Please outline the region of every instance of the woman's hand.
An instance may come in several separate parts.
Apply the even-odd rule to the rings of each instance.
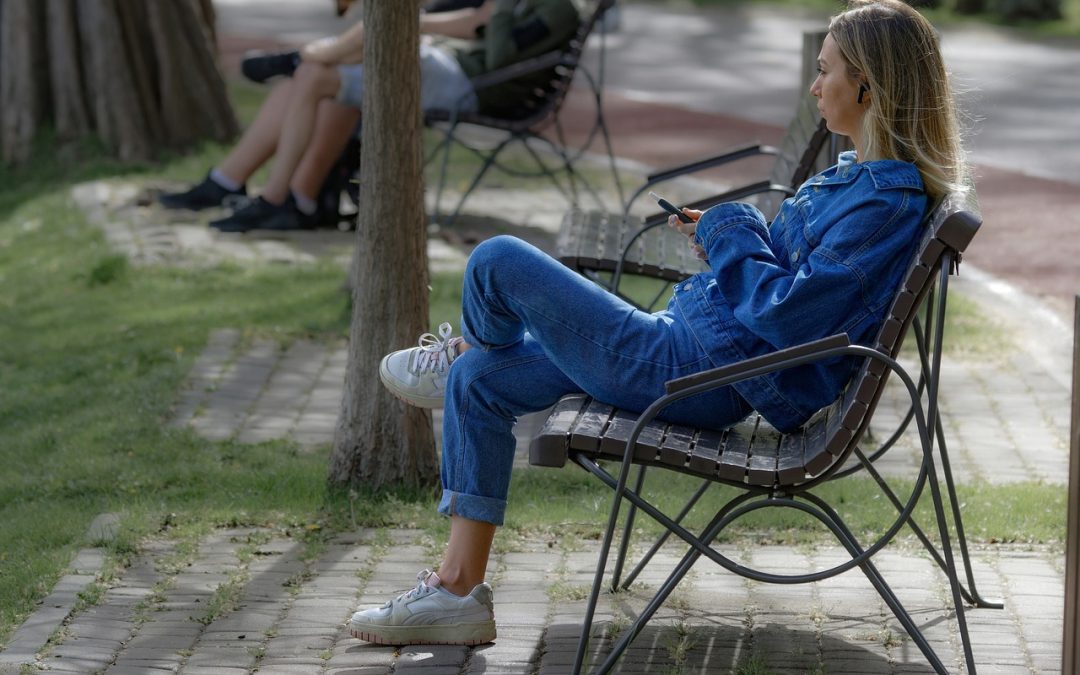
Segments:
[[[680,219],[673,215],[669,216],[668,221],[668,225],[688,238],[690,247],[696,258],[703,261],[707,260],[707,255],[704,249],[696,243],[695,238],[697,223],[703,212],[695,209],[683,208],[682,212],[693,220],[691,223],[684,223]]]

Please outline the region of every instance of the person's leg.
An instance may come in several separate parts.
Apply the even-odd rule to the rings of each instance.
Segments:
[[[309,63],[302,63],[293,76],[292,95],[289,99],[277,144],[277,149],[268,184],[287,187],[314,132],[316,124],[316,110],[322,100],[335,96],[342,82],[335,67]],[[264,193],[263,198],[274,204],[283,204],[286,195],[280,195],[278,200],[272,199]]]
[[[639,310],[574,272],[531,244],[506,236],[486,240],[472,252],[466,271],[462,305],[462,334],[471,346],[497,351],[520,342],[526,334],[537,342],[555,367],[576,383],[580,390],[618,407],[641,411],[664,393],[664,382],[717,365],[712,363],[685,322],[671,310],[650,314]],[[667,409],[662,417],[671,421],[691,420],[699,424],[704,418],[717,427],[735,420],[724,419],[731,405],[727,389],[685,399]]]
[[[230,152],[217,166],[217,170],[238,184],[242,184],[275,153],[283,127],[286,111],[294,94],[296,84],[291,80],[283,80],[272,88],[253,121],[245,130],[240,139]]]
[[[688,331],[668,313],[652,315],[638,310],[569,269],[535,247],[511,237],[496,237],[481,244],[473,253],[467,266],[463,296],[462,332],[469,348],[452,359],[447,378],[443,424],[442,495],[439,510],[461,522],[502,525],[517,439],[512,432],[519,415],[545,409],[569,392],[584,391],[616,406],[640,411],[662,394],[665,381],[702,370],[712,365]],[[669,408],[663,416],[671,420],[700,423],[704,419],[719,427],[735,421],[749,413],[749,407],[730,387],[687,399]],[[461,579],[454,589],[467,589],[482,579],[491,545],[452,536],[443,563],[452,562],[447,578]]]
[[[305,197],[312,200],[317,198],[329,173],[341,155],[354,133],[361,114],[358,108],[342,104],[330,99],[325,99],[318,104],[314,133],[308,146],[304,152],[289,183],[283,189],[279,186],[268,183],[264,191],[264,195],[273,190],[273,195],[282,199],[289,190],[298,197]]]
[[[252,174],[273,155],[281,132],[285,109],[292,94],[293,85],[292,81],[283,81],[272,88],[252,123],[246,128],[240,139],[220,164],[212,168],[205,179],[187,190],[162,194],[157,198],[165,208],[199,210],[225,205],[230,198],[241,197],[247,194],[246,183]]]
[[[488,560],[496,530],[496,525],[490,523],[454,516],[451,520],[450,538],[442,562],[438,568],[438,574],[444,588],[458,596],[464,596],[485,580]]]

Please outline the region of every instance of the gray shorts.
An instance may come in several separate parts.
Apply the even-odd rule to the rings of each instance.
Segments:
[[[420,44],[421,93],[421,110],[444,109],[463,111],[475,111],[478,105],[476,96],[470,81],[461,68],[457,60],[449,53],[432,45]],[[363,64],[338,65],[341,83],[336,99],[343,104],[355,107],[362,107],[363,87]]]

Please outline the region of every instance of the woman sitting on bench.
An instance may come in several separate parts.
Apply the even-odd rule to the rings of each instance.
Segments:
[[[685,210],[691,223],[669,220],[711,269],[677,284],[667,309],[651,314],[642,312],[526,243],[510,237],[496,237],[475,248],[465,272],[461,338],[450,337],[450,324],[442,324],[439,336],[422,336],[420,346],[386,355],[379,368],[382,381],[399,399],[424,408],[444,405],[441,512],[451,517],[449,544],[437,572],[422,571],[417,586],[381,607],[354,613],[349,628],[360,639],[383,644],[446,643],[473,645],[495,639],[492,590],[484,581],[494,533],[503,520],[515,447],[513,427],[519,415],[548,408],[565,394],[582,391],[615,407],[641,411],[663,394],[666,381],[838,333],[846,333],[854,344],[871,344],[919,241],[925,214],[936,198],[964,188],[966,170],[952,94],[934,28],[917,12],[898,0],[858,0],[832,20],[818,59],[819,73],[810,88],[830,131],[850,137],[856,150],[841,154],[837,165],[808,180],[782,207],[770,225],[753,206],[727,202],[703,212]],[[851,358],[828,360],[762,376],[684,399],[667,408],[660,417],[671,423],[730,425],[755,410],[780,431],[792,431],[838,397],[859,362]]]

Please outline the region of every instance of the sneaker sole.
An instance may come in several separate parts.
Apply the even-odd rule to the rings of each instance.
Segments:
[[[380,379],[383,384],[395,397],[404,402],[415,407],[430,409],[443,408],[445,396],[430,397],[421,397],[398,387],[396,380],[392,376],[386,368],[386,364],[387,356],[380,361],[379,372]]]
[[[436,625],[428,624],[417,626],[385,626],[369,624],[351,624],[349,632],[355,638],[376,644],[397,646],[412,645],[449,645],[472,646],[490,643],[496,639],[496,629],[494,621],[476,624]]]

